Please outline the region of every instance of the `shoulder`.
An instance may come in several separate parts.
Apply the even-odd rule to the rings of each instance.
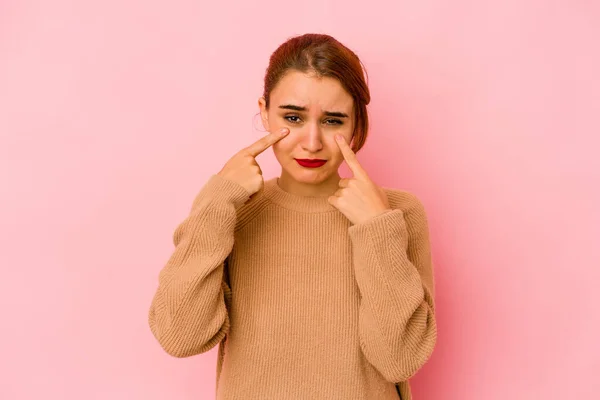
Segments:
[[[250,196],[249,200],[240,207],[236,209],[236,218],[237,216],[236,231],[242,228],[255,219],[265,210],[272,204],[265,195],[264,187],[257,192]]]
[[[409,224],[418,226],[427,229],[427,215],[425,207],[420,198],[415,194],[408,191],[384,187],[382,188],[387,196],[391,209],[396,210],[400,210],[403,212],[405,219]]]
[[[424,209],[423,203],[419,197],[415,194],[411,192],[403,190],[385,187],[382,188],[387,196],[389,202],[392,209],[399,209],[405,212],[411,212],[416,211],[419,209]]]

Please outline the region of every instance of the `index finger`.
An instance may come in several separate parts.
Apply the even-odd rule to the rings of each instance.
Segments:
[[[283,128],[279,131],[275,132],[271,132],[260,139],[251,145],[246,148],[247,152],[254,157],[256,157],[263,152],[268,148],[279,141],[289,133],[289,131],[287,128]]]
[[[336,141],[346,162],[351,170],[355,176],[364,176],[366,173],[358,161],[356,155],[349,146],[346,142],[342,136],[336,136]]]

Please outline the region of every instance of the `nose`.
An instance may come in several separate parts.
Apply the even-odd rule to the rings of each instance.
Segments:
[[[305,132],[303,132],[303,137],[301,143],[303,149],[308,152],[315,153],[319,151],[323,148],[322,137],[322,133],[320,127],[318,123],[313,123],[311,124],[307,124]]]

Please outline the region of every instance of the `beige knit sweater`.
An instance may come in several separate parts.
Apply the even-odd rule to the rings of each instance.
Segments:
[[[159,284],[149,312],[150,329],[164,350],[175,357],[186,357],[205,352],[218,345],[216,399],[255,400],[411,399],[408,381],[429,358],[436,342],[436,325],[434,311],[434,285],[427,220],[423,206],[413,194],[385,188],[392,210],[364,223],[353,226],[345,216],[327,202],[327,197],[301,197],[282,191],[275,178],[266,181],[263,189],[250,198],[244,188],[214,174],[197,195],[190,214],[176,229],[174,235],[175,250],[159,275]]]

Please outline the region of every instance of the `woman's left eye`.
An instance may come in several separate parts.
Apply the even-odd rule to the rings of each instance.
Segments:
[[[333,125],[337,125],[337,124],[341,125],[342,123],[342,121],[337,119],[331,119],[327,120],[328,124]]]

